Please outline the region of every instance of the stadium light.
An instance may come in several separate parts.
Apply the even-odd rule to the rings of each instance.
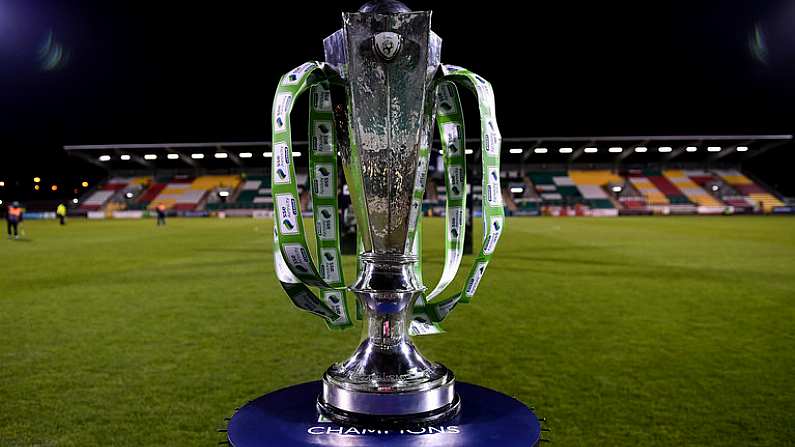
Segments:
[[[144,157],[145,160],[155,160],[158,158],[157,155],[153,154],[145,154]]]
[[[89,183],[87,181],[83,181],[81,184],[81,186],[85,188],[89,186]]]
[[[267,158],[271,158],[272,156],[272,152],[264,152],[263,155],[263,157]]]
[[[667,153],[672,152],[672,147],[668,146],[661,146],[663,147],[658,147],[658,151],[661,153]]]
[[[126,198],[128,199],[132,199],[134,196],[135,195],[131,192],[127,192],[125,195]]]
[[[621,147],[610,147],[608,150],[608,152],[613,153],[619,153],[623,152],[623,148]]]
[[[221,191],[217,194],[221,197],[228,197],[230,195],[229,191]]]
[[[693,146],[688,146],[686,149],[687,152],[695,152],[697,151],[697,147]]]
[[[510,192],[513,193],[523,193],[524,191],[525,190],[521,187],[512,187],[511,189],[510,187]]]
[[[73,204],[77,204],[79,203],[79,199],[78,198],[74,198],[72,201]]]
[[[254,155],[250,152],[242,152],[244,153],[239,153],[239,157],[242,158],[252,158],[253,156]]]
[[[597,153],[598,151],[599,150],[595,147],[586,147],[584,150],[585,153]]]
[[[573,152],[573,148],[569,147],[562,147],[558,149],[561,154],[569,154]]]
[[[214,156],[217,159],[224,159],[228,158],[228,153],[222,152],[217,152],[219,153],[215,153]]]
[[[300,152],[294,151],[292,155],[297,158],[297,157],[301,157],[302,155],[302,153]]]
[[[637,147],[633,150],[637,153],[644,153],[648,151],[647,147],[641,146]]]
[[[744,152],[748,151],[749,148],[746,146],[738,146],[736,149],[736,151],[740,152]]]
[[[41,181],[40,177],[34,177],[33,179],[34,183],[39,183]]]
[[[511,148],[510,150],[509,148],[509,153],[514,154],[520,154],[524,151],[523,150],[522,148]]]
[[[194,159],[202,159],[204,158],[204,154],[200,153],[193,153],[192,155],[191,153],[191,158]]]
[[[547,148],[541,147],[533,149],[535,150],[533,151],[538,154],[544,154],[548,152]]]
[[[612,191],[616,193],[620,193],[621,192],[623,188],[622,187],[617,185],[612,187]]]
[[[58,190],[58,186],[56,185],[52,185],[50,190],[54,192]]]
[[[721,147],[717,146],[710,146],[707,148],[708,152],[719,152],[723,149]]]
[[[170,153],[166,155],[169,160],[175,160],[179,158],[179,155],[174,153]]]
[[[131,158],[131,156],[126,154],[125,155],[121,155],[120,158],[123,161],[129,161]]]
[[[111,160],[111,156],[109,155],[102,155],[97,159],[102,162],[106,162]]]
[[[466,149],[465,152],[466,155],[469,155],[474,153],[475,152],[471,149]]]

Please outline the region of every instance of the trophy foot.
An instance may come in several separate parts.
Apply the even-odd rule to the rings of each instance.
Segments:
[[[319,396],[317,402],[317,408],[321,414],[339,425],[373,429],[418,428],[436,424],[452,419],[460,412],[461,402],[458,394],[454,393],[452,402],[434,410],[421,413],[400,415],[377,415],[345,411],[328,404]]]
[[[400,392],[376,392],[349,387],[332,379],[327,373],[323,381],[323,393],[318,397],[317,406],[322,415],[341,425],[369,428],[405,428],[425,426],[441,422],[457,415],[460,409],[460,398],[454,391],[455,378],[452,372],[444,368],[446,373],[439,379],[425,383],[417,390]]]

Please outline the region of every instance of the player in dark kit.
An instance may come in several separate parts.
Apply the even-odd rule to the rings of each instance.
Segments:
[[[156,207],[157,217],[157,226],[165,225],[166,223],[165,219],[166,217],[166,209],[165,205],[161,203]]]
[[[23,211],[19,203],[15,201],[8,208],[7,217],[6,215],[7,223],[7,230],[8,238],[11,239],[12,237],[12,231],[14,239],[19,239],[18,226],[22,222],[23,218]]]

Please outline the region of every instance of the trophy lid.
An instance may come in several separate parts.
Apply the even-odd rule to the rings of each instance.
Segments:
[[[402,2],[395,0],[371,0],[360,7],[358,12],[363,13],[386,14],[394,14],[410,12],[412,11]]]

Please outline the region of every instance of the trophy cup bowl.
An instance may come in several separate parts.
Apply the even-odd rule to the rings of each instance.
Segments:
[[[327,64],[337,69],[346,93],[332,94],[338,134],[350,134],[350,144],[340,139],[342,162],[364,250],[359,256],[360,274],[350,289],[362,306],[364,325],[362,341],[351,357],[328,368],[323,378],[323,391],[318,400],[318,408],[335,422],[366,426],[421,425],[448,418],[457,413],[460,403],[454,388],[455,378],[450,370],[423,357],[410,339],[409,332],[411,306],[426,289],[414,272],[418,257],[413,254],[412,231],[418,218],[418,209],[411,210],[417,175],[424,179],[427,164],[420,161],[420,145],[428,143],[433,123],[434,75],[439,65],[440,39],[430,31],[430,11],[412,12],[399,2],[370,2],[355,13],[343,13],[344,28],[325,40]]]

